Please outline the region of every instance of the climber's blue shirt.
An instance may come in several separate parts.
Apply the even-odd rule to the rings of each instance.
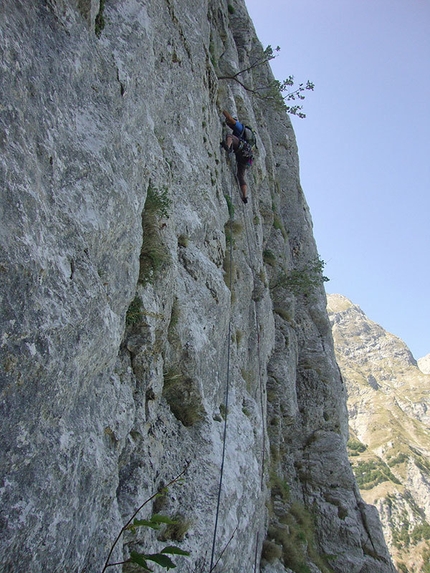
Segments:
[[[236,123],[233,129],[233,135],[240,137],[242,134],[245,126],[238,121],[236,121]]]

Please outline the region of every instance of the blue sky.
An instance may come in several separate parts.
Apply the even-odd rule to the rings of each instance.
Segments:
[[[303,104],[307,119],[292,118],[299,148],[301,182],[310,207],[320,256],[326,262],[325,273],[331,280],[326,285],[327,292],[343,294],[359,305],[369,318],[402,339],[409,347],[416,359],[430,353],[430,76],[430,0],[245,0],[259,38],[264,46],[281,47],[278,57],[272,61],[272,70],[279,80],[294,74],[296,83],[311,81],[315,83],[315,92],[309,92]]]

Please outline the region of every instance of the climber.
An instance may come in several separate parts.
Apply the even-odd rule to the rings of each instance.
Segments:
[[[246,169],[252,165],[253,159],[252,147],[255,146],[255,136],[251,128],[241,123],[224,110],[223,113],[226,118],[226,123],[234,132],[227,135],[225,140],[221,144],[226,151],[235,153],[237,165],[237,177],[240,185],[242,201],[246,204],[248,202],[247,191],[247,185],[244,177]]]

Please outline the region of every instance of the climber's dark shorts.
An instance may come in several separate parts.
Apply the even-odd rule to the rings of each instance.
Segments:
[[[246,169],[248,164],[248,160],[241,157],[240,152],[238,152],[240,140],[237,136],[230,134],[227,137],[227,145],[229,145],[229,139],[231,139],[233,149],[236,155],[237,165],[237,175],[239,182],[240,186],[246,185],[245,176]]]

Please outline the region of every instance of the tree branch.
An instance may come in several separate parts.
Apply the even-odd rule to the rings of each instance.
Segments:
[[[105,563],[101,573],[105,573],[106,568],[117,564],[109,564],[109,561],[115,547],[124,532],[128,527],[136,516],[141,510],[142,508],[159,495],[157,492],[143,502],[133,514],[127,522],[121,529],[113,544],[112,545]],[[188,462],[184,470],[177,476],[170,481],[165,487],[166,489],[178,481],[185,474],[188,469],[190,462]]]
[[[314,84],[308,80],[305,84],[301,83],[298,88],[291,92],[287,90],[294,85],[294,78],[291,74],[286,80],[280,81],[275,79],[268,83],[267,85],[255,88],[251,88],[238,78],[238,76],[268,62],[276,57],[270,45],[263,52],[264,56],[243,69],[232,75],[218,76],[218,80],[232,80],[238,83],[243,89],[261,99],[282,103],[285,107],[287,113],[303,118],[307,116],[301,111],[304,106],[298,105],[289,106],[284,102],[289,101],[304,100],[305,96],[301,93],[306,90],[314,90]],[[265,90],[265,94],[258,93]],[[276,51],[281,50],[277,46]],[[285,96],[283,92],[288,92]]]

